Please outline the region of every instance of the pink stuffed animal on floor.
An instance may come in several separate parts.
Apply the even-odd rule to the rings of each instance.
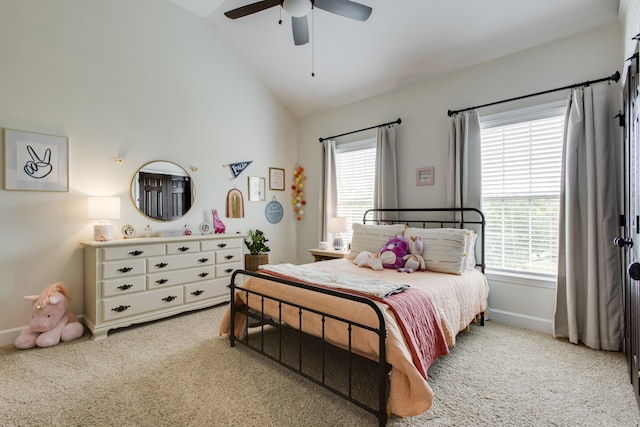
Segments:
[[[25,299],[32,301],[31,317],[28,326],[23,329],[15,342],[15,346],[19,349],[26,349],[36,347],[49,347],[57,344],[61,341],[70,341],[83,336],[83,327],[76,317],[68,308],[67,290],[60,282],[48,287],[39,295],[24,296]]]

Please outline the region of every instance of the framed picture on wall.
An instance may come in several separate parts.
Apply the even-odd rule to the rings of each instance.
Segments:
[[[284,177],[285,173],[283,168],[275,168],[271,167],[269,170],[269,189],[272,190],[284,191],[285,187]]]
[[[265,178],[261,177],[248,177],[248,201],[265,201]]]
[[[416,171],[416,186],[433,185],[434,183],[434,167],[433,166],[429,167],[418,168]]]
[[[68,192],[68,137],[58,136],[8,129],[4,129],[4,139],[5,145],[4,160],[5,172],[4,181],[6,190],[23,190]]]

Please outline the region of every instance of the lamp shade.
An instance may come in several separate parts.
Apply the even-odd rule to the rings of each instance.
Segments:
[[[332,233],[341,233],[346,232],[348,231],[347,224],[347,219],[344,217],[334,217],[330,219],[330,221],[328,231]]]
[[[286,12],[290,15],[294,17],[299,17],[306,16],[312,8],[312,4],[310,0],[284,0],[282,6]]]
[[[88,217],[91,219],[120,219],[120,197],[88,197]]]

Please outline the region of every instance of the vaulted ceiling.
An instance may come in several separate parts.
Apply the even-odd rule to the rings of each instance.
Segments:
[[[290,16],[278,5],[254,14],[236,19],[228,19],[223,13],[255,2],[257,0],[170,0],[209,21],[282,101],[297,118],[386,92],[441,74],[473,65],[618,21],[619,0],[361,0],[357,1],[372,8],[371,16],[364,22],[346,18],[315,7],[308,16],[310,43],[294,46]]]

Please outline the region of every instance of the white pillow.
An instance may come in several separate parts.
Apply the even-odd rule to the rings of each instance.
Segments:
[[[466,264],[467,230],[451,228],[434,228],[430,229],[414,228],[406,228],[404,235],[406,239],[412,236],[421,236],[424,244],[423,257],[425,261],[427,270],[460,275],[466,268]]]
[[[360,252],[365,251],[374,253],[378,253],[382,247],[386,244],[388,240],[402,234],[405,228],[405,224],[379,225],[366,225],[355,223],[352,226],[353,233],[350,253],[349,251],[348,259],[354,260]]]

